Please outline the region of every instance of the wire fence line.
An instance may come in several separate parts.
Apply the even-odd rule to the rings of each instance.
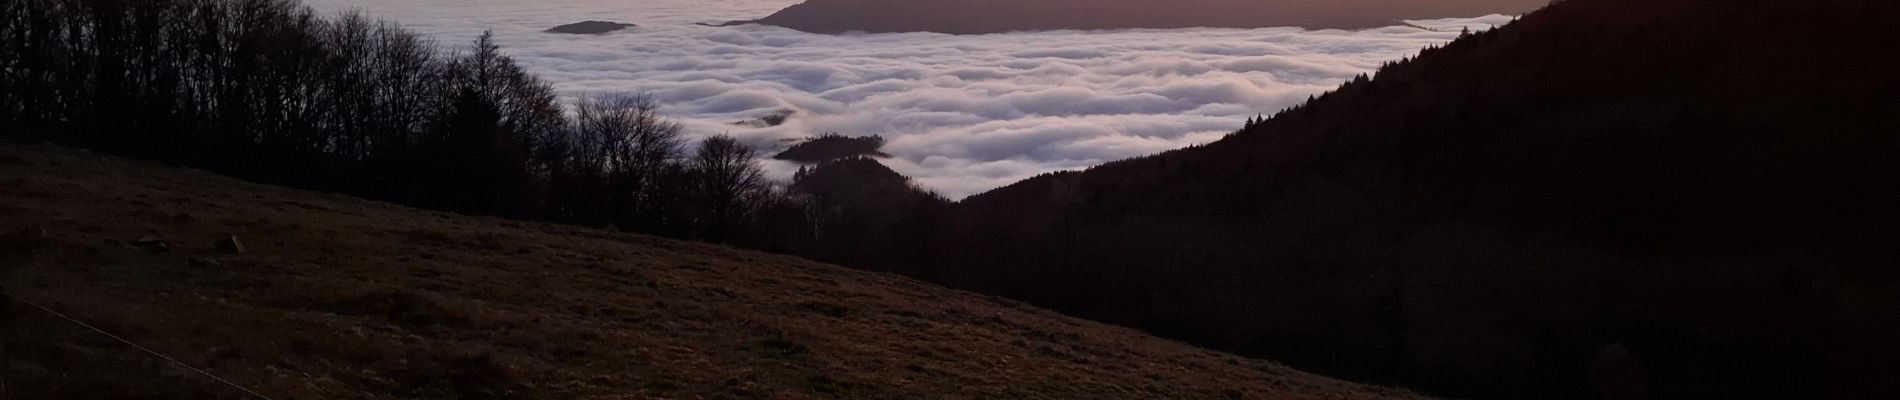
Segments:
[[[0,289],[0,297],[28,306],[30,310],[36,310],[58,318],[113,340],[220,383],[243,392],[257,399],[272,400],[270,397],[221,377],[139,344],[52,309],[14,295]],[[4,383],[0,383],[0,387],[4,387]],[[0,392],[0,396],[4,396],[4,392]]]

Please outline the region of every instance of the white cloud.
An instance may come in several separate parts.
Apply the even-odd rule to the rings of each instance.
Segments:
[[[1386,62],[1453,39],[1460,28],[1482,29],[1511,20],[1502,16],[1410,22],[1436,31],[1399,27],[1357,31],[1307,31],[1295,28],[1072,31],[965,36],[918,33],[862,35],[815,35],[766,26],[704,27],[692,23],[760,18],[798,0],[305,0],[322,11],[357,9],[398,21],[449,46],[461,46],[485,29],[493,29],[505,51],[570,97],[608,91],[652,92],[696,136],[729,133],[760,147],[783,146],[782,140],[829,132],[887,137],[888,165],[955,199],[1042,173],[1084,167],[1211,141],[1238,127],[1246,117],[1282,109]],[[583,20],[612,20],[641,26],[606,35],[542,34],[544,28]],[[783,109],[797,111],[788,124],[756,129],[731,124]],[[790,164],[770,163],[773,176],[789,177]]]

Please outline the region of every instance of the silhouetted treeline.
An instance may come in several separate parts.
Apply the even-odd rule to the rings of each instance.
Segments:
[[[797,254],[817,260],[864,269],[893,272],[928,278],[920,267],[930,263],[931,252],[927,249],[952,204],[941,196],[914,186],[909,179],[868,157],[853,156],[832,159],[799,169],[789,189],[807,206],[812,244],[795,250]],[[877,147],[870,147],[867,151],[875,153]]]
[[[680,237],[765,247],[800,236],[804,213],[761,178],[754,152],[727,136],[707,139],[696,151],[687,147],[679,126],[661,117],[651,99],[628,95],[606,95],[581,101],[569,117],[549,85],[522,70],[485,34],[463,49],[443,53],[436,44],[393,24],[350,13],[326,19],[289,0],[29,0],[0,2],[0,121],[6,138],[49,141],[210,169],[254,180],[333,191],[458,212],[615,227]]]
[[[856,157],[890,157],[878,150],[884,145],[884,139],[877,135],[857,137],[846,136],[836,133],[827,133],[798,143],[773,156],[772,158],[807,164],[811,164],[838,159]]]

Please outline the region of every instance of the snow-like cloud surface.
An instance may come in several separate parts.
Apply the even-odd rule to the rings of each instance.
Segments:
[[[1294,28],[1068,31],[959,36],[924,33],[857,35],[816,35],[768,26],[710,27],[693,23],[759,18],[790,4],[791,0],[305,0],[322,11],[359,10],[396,21],[449,45],[460,45],[485,30],[493,30],[505,51],[570,97],[613,91],[650,92],[696,136],[728,133],[771,151],[788,140],[828,132],[887,137],[887,165],[954,199],[1046,172],[1079,168],[1211,141],[1238,128],[1246,117],[1285,108],[1389,61],[1455,38],[1460,28],[1484,29],[1510,21],[1504,16],[1411,22],[1438,30],[1398,27],[1360,31],[1308,31]],[[540,32],[548,27],[584,20],[611,20],[640,26],[604,35],[565,35]],[[787,124],[761,129],[732,123],[787,109],[797,111]],[[788,176],[789,165],[769,164],[777,176]]]

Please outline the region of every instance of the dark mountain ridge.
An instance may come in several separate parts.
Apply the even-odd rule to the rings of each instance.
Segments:
[[[600,34],[618,31],[628,28],[638,26],[633,24],[605,21],[600,21],[591,20],[557,26],[545,31],[551,33],[576,34]]]
[[[1152,1],[1134,0],[1039,0],[1017,1],[981,0],[809,0],[770,15],[756,22],[816,33],[869,32],[933,32],[957,34],[979,34],[1037,30],[1217,27],[1228,28],[1286,27],[1358,29],[1397,25],[1401,19],[1469,17],[1493,14],[1520,14],[1544,5],[1547,0],[1452,0],[1428,1],[1384,0],[1203,0]]]
[[[1405,385],[1448,395],[1488,398],[1603,398],[1609,391],[1646,393],[1646,398],[1864,398],[1892,392],[1880,371],[1900,353],[1887,339],[1900,331],[1890,316],[1900,311],[1899,251],[1885,241],[1900,234],[1900,178],[1876,171],[1897,170],[1900,95],[1899,62],[1886,54],[1900,45],[1889,19],[1900,15],[1892,3],[1868,1],[1571,0],[1397,63],[1215,143],[1073,172],[1046,175],[969,198],[931,217],[921,264],[870,266],[997,294],[1250,356],[1264,356],[1337,375]],[[1633,358],[1635,385],[1611,391],[1603,368],[1621,352]]]

